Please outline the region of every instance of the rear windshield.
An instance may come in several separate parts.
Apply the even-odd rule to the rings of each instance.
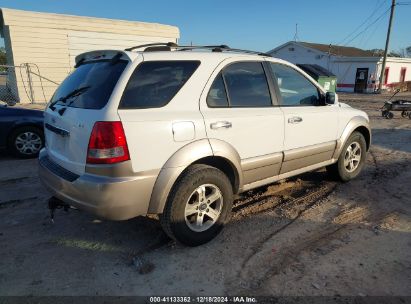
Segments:
[[[120,60],[115,62],[105,61],[100,60],[85,63],[80,66],[64,80],[62,84],[58,88],[52,98],[51,103],[55,102],[58,100],[62,100],[67,106],[88,109],[101,109],[106,105],[117,82],[128,62],[124,60]],[[80,92],[69,98],[65,98],[71,95],[80,89]]]
[[[200,63],[199,61],[148,61],[140,64],[132,74],[124,92],[120,103],[119,108],[124,109],[151,108],[156,108],[164,106],[173,98],[184,85],[198,67]]]

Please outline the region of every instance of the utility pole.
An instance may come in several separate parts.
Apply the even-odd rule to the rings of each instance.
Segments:
[[[385,73],[386,62],[389,44],[389,41],[391,32],[393,17],[396,3],[395,0],[392,0],[390,16],[387,34],[385,47],[383,60],[382,64],[380,77],[379,81],[378,92],[381,93],[382,85],[384,81]]]

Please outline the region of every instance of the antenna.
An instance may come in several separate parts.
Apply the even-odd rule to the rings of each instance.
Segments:
[[[298,42],[300,40],[298,36],[298,23],[296,23],[295,26],[295,32],[293,40],[296,42]]]

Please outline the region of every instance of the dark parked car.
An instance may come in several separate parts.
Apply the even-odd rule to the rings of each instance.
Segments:
[[[44,145],[43,118],[43,111],[26,109],[10,106],[5,103],[0,101],[0,149],[6,149],[18,157],[24,158],[37,157],[39,152]]]

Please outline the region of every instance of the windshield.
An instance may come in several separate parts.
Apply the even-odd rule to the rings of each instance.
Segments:
[[[72,107],[88,109],[101,109],[106,105],[119,78],[128,62],[124,60],[120,60],[115,62],[109,61],[95,61],[84,63],[78,67],[75,71],[68,76],[58,88],[52,98],[50,103],[63,103],[67,106]],[[80,90],[82,94],[73,94],[73,92],[77,92]],[[87,90],[82,90],[82,88],[87,88]]]

